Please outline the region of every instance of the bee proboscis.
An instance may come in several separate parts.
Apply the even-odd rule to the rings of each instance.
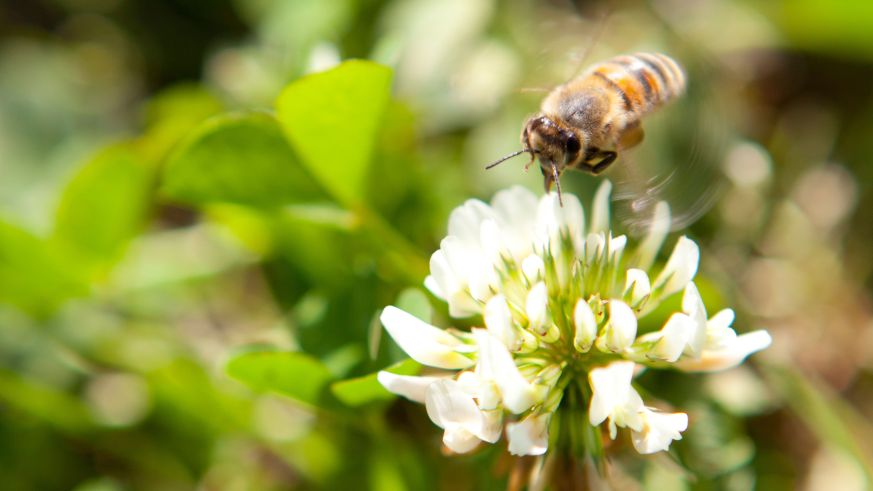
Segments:
[[[686,81],[683,69],[671,58],[661,53],[638,53],[618,56],[592,66],[580,76],[552,90],[542,103],[540,112],[527,120],[521,134],[522,148],[488,165],[489,169],[508,159],[527,152],[532,156],[525,169],[536,159],[539,161],[547,193],[555,183],[561,201],[560,175],[567,169],[576,169],[596,175],[607,169],[617,159],[619,151],[634,147],[642,141],[644,135],[641,123],[642,117],[681,95],[685,91]]]

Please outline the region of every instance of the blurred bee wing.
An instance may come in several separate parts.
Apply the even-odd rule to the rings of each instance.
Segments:
[[[722,165],[729,135],[719,97],[707,87],[709,82],[691,72],[687,94],[673,105],[645,120],[646,140],[632,150],[621,152],[622,160],[609,171],[615,185],[616,217],[626,225],[632,233],[642,233],[650,225],[656,203],[666,201],[671,207],[671,230],[688,227],[713,207],[719,196],[724,183]]]
[[[609,176],[615,184],[613,198],[616,204],[614,213],[617,219],[625,225],[632,235],[643,235],[651,225],[657,203],[663,201],[670,205],[671,215],[670,229],[674,231],[685,228],[694,223],[714,205],[720,193],[720,185],[713,181],[702,182],[695,186],[691,186],[686,179],[679,176],[679,168],[664,174],[650,174],[644,167],[640,170],[627,151],[623,156],[624,161],[614,167]]]
[[[591,32],[588,42],[584,44],[585,48],[582,52],[575,55],[575,65],[574,70],[568,80],[571,80],[581,75],[589,66],[589,59],[602,38],[613,11],[612,7],[599,8],[597,13],[585,15],[579,4],[574,2],[581,19],[586,19],[588,23],[592,24],[594,28]]]

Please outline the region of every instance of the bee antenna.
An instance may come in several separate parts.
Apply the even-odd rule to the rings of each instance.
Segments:
[[[552,178],[556,184],[556,188],[559,200],[559,205],[563,208],[562,195],[557,165],[553,162],[551,162]]]
[[[533,155],[536,151],[529,149],[521,149],[523,150],[516,151],[508,155],[501,158],[485,167],[486,170],[490,169],[507,160],[519,155],[523,153],[529,152]]]

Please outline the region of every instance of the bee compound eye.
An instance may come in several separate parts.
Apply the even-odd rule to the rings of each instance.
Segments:
[[[566,142],[566,152],[569,154],[574,154],[578,153],[581,148],[580,142],[576,136],[571,134]]]

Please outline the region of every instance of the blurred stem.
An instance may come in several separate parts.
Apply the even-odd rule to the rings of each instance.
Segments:
[[[855,459],[864,473],[868,485],[873,484],[873,460],[869,447],[865,447],[864,442],[873,442],[873,426],[852,407],[840,399],[838,395],[824,383],[791,367],[769,366],[763,370],[765,377],[771,385],[781,392],[783,398],[794,412],[821,441],[829,443],[844,450]]]
[[[585,453],[585,457],[590,457],[594,463],[598,472],[604,473],[605,469],[603,468],[604,458],[603,460],[604,453],[602,437],[599,427],[592,426],[588,419],[588,409],[592,395],[590,388],[586,382],[587,378],[577,379],[577,384],[581,400],[579,404],[579,412],[581,423],[581,431]]]
[[[551,485],[547,488],[555,491],[601,489],[598,485],[605,473],[601,436],[598,429],[590,424],[587,417],[587,409],[590,398],[590,391],[585,383],[575,376],[575,383],[570,383],[565,389],[563,400],[556,413],[557,421],[549,433],[557,432],[557,441],[550,447],[548,459],[550,463],[548,480]]]

